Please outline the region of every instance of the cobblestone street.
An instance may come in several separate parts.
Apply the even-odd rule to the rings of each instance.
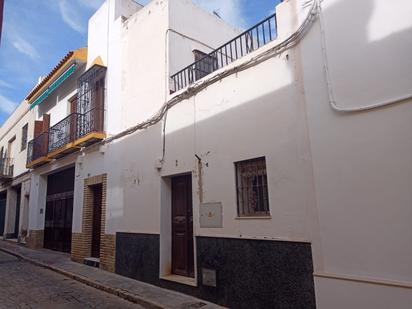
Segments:
[[[57,308],[72,309],[77,308],[81,309],[92,308],[106,309],[111,308],[131,308],[138,309],[143,307],[129,302],[110,294],[98,290],[61,275],[49,270],[36,266],[0,251],[0,309],[29,308],[47,309]]]

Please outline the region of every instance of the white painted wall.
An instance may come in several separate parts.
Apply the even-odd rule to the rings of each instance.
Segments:
[[[143,7],[143,6],[132,0],[106,0],[89,20],[88,27],[88,66],[90,67],[93,61],[100,56],[105,66],[107,66],[108,62],[108,58],[112,52],[110,51],[113,46],[108,45],[108,41],[110,42],[113,29],[112,29],[117,19],[128,18]]]
[[[76,159],[78,155],[77,153],[72,153],[64,157],[41,166],[33,170],[31,174],[30,196],[29,203],[29,230],[43,230],[45,221],[46,200],[47,196],[47,176],[65,169],[73,167],[75,164]]]
[[[160,173],[154,164],[162,155],[162,123],[104,146],[97,146],[76,159],[76,170],[73,232],[80,232],[81,226],[84,178],[108,173],[107,212],[106,233],[134,232],[159,234],[169,212],[162,210],[162,202],[168,199],[162,187],[162,177],[189,172],[193,172],[195,234],[200,235],[302,241],[312,242],[316,273],[334,275],[336,279],[315,277],[318,308],[408,308],[411,301],[409,289],[386,285],[388,281],[407,286],[412,284],[411,208],[412,156],[412,129],[410,101],[376,110],[351,114],[337,113],[330,108],[323,64],[319,23],[315,23],[300,45],[255,67],[223,79],[170,110],[167,117],[165,159]],[[168,72],[191,63],[191,49],[203,45],[175,34],[166,35],[167,29],[173,27],[189,36],[198,37],[210,27],[220,27],[213,16],[205,17],[185,0],[159,0],[134,13],[125,23],[118,19],[113,24],[109,56],[104,51],[107,45],[100,37],[89,38],[89,56],[91,61],[98,55],[109,61],[108,110],[114,111],[108,117],[108,128],[114,133],[148,118],[163,104],[167,91]],[[326,47],[336,101],[342,107],[358,107],[408,94],[411,80],[411,23],[406,17],[411,8],[409,1],[401,0],[397,3],[380,0],[326,0],[322,2],[325,25]],[[268,174],[271,219],[236,219],[234,161],[266,155]],[[223,202],[223,227],[215,229],[199,228],[199,189],[203,194],[203,202]],[[279,17],[280,39],[269,46],[273,46],[290,33],[304,17],[303,1],[289,0],[280,5],[277,12],[288,14],[292,20]],[[36,206],[45,204],[44,174],[74,161],[73,156],[42,169],[32,179],[31,196]],[[104,31],[104,17],[99,10],[90,22],[90,31]],[[198,187],[198,175],[196,153],[203,161],[202,188]],[[41,229],[44,224],[44,218],[39,217],[29,225]],[[213,46],[219,40],[205,35],[203,43]],[[219,39],[223,40],[236,30],[227,28]],[[194,19],[206,21],[192,28]],[[40,210],[30,207],[31,214]],[[358,280],[370,280],[368,284]]]
[[[106,115],[105,126],[107,134],[114,134],[120,132],[122,128],[122,105],[119,99],[121,95],[122,65],[122,31],[124,21],[143,7],[143,6],[131,0],[106,0],[89,21],[88,36],[88,66],[89,68],[97,57],[101,57],[103,64],[107,67],[106,76],[106,99],[105,103]]]
[[[33,111],[29,111],[29,106],[25,100],[18,105],[16,109],[9,117],[0,128],[0,148],[4,146],[4,151],[6,152],[8,148],[8,143],[11,139],[15,137],[14,145],[13,149],[13,153],[9,154],[9,157],[13,158],[14,170],[14,176],[17,176],[27,171],[26,166],[27,151],[27,147],[23,150],[21,149],[22,133],[22,129],[25,124],[28,124],[28,137],[27,141],[31,140],[33,136],[34,124],[35,113]]]
[[[50,114],[50,127],[54,125],[62,120],[70,114],[70,104],[68,100],[72,97],[77,93],[77,79],[84,73],[85,69],[85,64],[79,64],[75,72],[67,79],[56,89],[41,103],[34,108],[36,115],[36,120],[42,120],[43,114]]]
[[[374,308],[385,308],[410,309],[412,301],[412,294],[410,288],[404,288],[374,284],[338,280],[334,280],[323,278],[316,278],[315,282],[317,293],[316,297],[317,307],[320,308],[351,308],[355,309]]]
[[[302,43],[303,72],[315,181],[317,205],[319,213],[321,251],[317,252],[323,259],[323,263],[318,264],[316,271],[328,274],[346,275],[355,278],[374,281],[393,281],[410,286],[412,282],[412,247],[410,243],[412,235],[412,193],[410,185],[412,181],[412,100],[378,109],[358,113],[346,114],[333,111],[329,104],[323,64],[319,24],[318,22]],[[361,107],[398,97],[411,94],[412,66],[412,20],[405,15],[412,16],[412,6],[409,0],[392,2],[377,0],[355,1],[329,0],[322,3],[328,61],[337,105],[346,108]],[[374,284],[361,284],[351,281],[317,278],[316,290],[319,308],[409,308],[411,303],[411,290]]]
[[[309,237],[306,215],[311,205],[311,193],[306,184],[310,181],[309,164],[309,151],[305,135],[305,121],[303,103],[295,75],[293,54],[289,54],[289,60],[286,60],[286,55],[270,60],[259,66],[229,77],[209,87],[189,100],[181,103],[169,111],[167,120],[166,157],[162,175],[177,174],[194,169],[196,177],[194,181],[195,192],[199,191],[196,153],[203,161],[203,202],[223,202],[223,228],[200,229],[198,219],[199,198],[197,193],[194,199],[197,235],[276,239],[308,241]],[[235,173],[234,162],[258,157],[265,156],[267,163],[271,219],[237,219]]]
[[[167,29],[177,27],[179,31],[185,29],[188,35],[196,37],[209,45],[221,44],[238,32],[223,24],[220,20],[201,10],[184,0],[172,0],[168,1],[153,1],[126,19],[117,19],[109,25],[109,48],[106,92],[107,124],[109,136],[146,119],[156,112],[164,102],[167,90],[169,64],[173,66],[190,64],[193,60],[192,47],[198,47],[191,38],[179,43],[181,47],[191,52],[186,54],[176,52],[168,54],[167,44],[175,45],[180,36],[172,37]],[[143,132],[87,152],[77,159],[76,172],[73,223],[73,231],[78,233],[81,229],[84,178],[108,173],[107,212],[106,232],[111,233],[118,231],[128,231],[152,233],[160,233],[160,174],[154,167],[155,162],[161,158],[162,152],[161,122],[150,129]],[[107,34],[104,30],[107,11],[107,1],[92,18],[89,23],[89,43],[88,58],[89,64],[100,54],[105,64],[106,59],[104,38]],[[214,35],[206,34],[206,29],[217,29]],[[192,29],[192,24],[198,19],[199,28]]]
[[[117,143],[123,154],[119,167],[130,174],[121,176],[119,184],[112,187],[116,207],[123,201],[123,207],[113,209],[113,217],[109,219],[108,230],[150,233],[159,233],[160,211],[160,177],[193,171],[195,189],[198,175],[194,154],[198,154],[209,165],[203,169],[203,194],[205,202],[223,202],[223,229],[201,229],[195,220],[195,235],[201,235],[312,241],[316,272],[337,273],[361,278],[411,283],[410,261],[412,247],[408,245],[412,232],[410,228],[411,180],[411,116],[408,102],[369,112],[347,115],[336,113],[329,106],[323,68],[319,26],[315,24],[299,46],[258,66],[227,78],[170,110],[167,121],[166,155],[161,174],[157,175],[152,163],[162,152],[149,137],[152,133],[159,138],[160,127],[149,128]],[[326,32],[326,46],[338,103],[343,107],[360,106],[406,94],[411,80],[409,26],[401,19],[391,18],[386,27],[379,26],[373,16],[384,10],[401,16],[408,6],[396,9],[388,2],[370,0],[363,2],[323,1]],[[271,220],[237,220],[233,162],[262,155],[267,156]],[[339,302],[342,296],[352,293],[355,287],[366,291],[355,295],[352,302],[360,307],[365,303],[376,309],[368,299],[371,292],[379,292],[383,300],[395,299],[394,295],[405,293],[403,289],[335,280],[329,285],[323,284],[326,279],[316,278],[317,295],[321,307],[345,308],[345,302]],[[137,98],[138,87],[127,86],[122,90],[131,102]],[[285,1],[282,6],[290,5],[302,13],[301,2]],[[403,296],[396,301],[400,308],[405,307],[407,298]],[[196,219],[199,205],[197,187],[194,202]],[[149,109],[143,109],[142,118],[150,115]],[[137,149],[129,158],[126,152]],[[161,95],[156,94],[152,100],[160,99]],[[289,31],[280,32],[284,38]],[[376,31],[386,33],[382,38]],[[295,21],[284,25],[298,25]],[[350,14],[352,23],[346,22]],[[137,58],[133,64],[138,68]],[[126,73],[125,80],[131,81]]]
[[[199,7],[193,4],[192,0],[169,0],[169,24],[168,41],[169,65],[168,67],[170,76],[194,62],[193,50],[197,49],[205,53],[208,53],[234,38],[242,32],[230,26],[216,16],[205,11]]]
[[[163,103],[165,97],[166,53],[165,51],[166,41],[165,37],[168,26],[168,1],[153,1],[128,19],[124,26],[124,30],[122,36],[122,57],[123,61],[122,68],[122,93],[120,98],[122,103],[122,129],[125,129],[147,119],[155,113]]]

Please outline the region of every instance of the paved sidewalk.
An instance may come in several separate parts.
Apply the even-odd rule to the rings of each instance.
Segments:
[[[95,268],[71,261],[69,255],[62,253],[44,249],[34,250],[6,241],[0,241],[0,250],[39,266],[49,269],[93,287],[118,296],[122,298],[138,304],[146,308],[173,308],[180,309],[200,308],[204,309],[221,308],[220,306],[180,293],[158,287]]]

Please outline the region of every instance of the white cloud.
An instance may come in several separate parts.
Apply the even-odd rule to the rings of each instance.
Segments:
[[[0,79],[0,87],[3,88],[13,89],[14,87],[9,83],[5,81]]]
[[[82,35],[85,31],[85,27],[78,11],[76,11],[76,5],[72,2],[65,0],[59,0],[58,4],[60,13],[63,20],[68,26],[77,32],[81,33]]]
[[[14,111],[17,105],[17,103],[13,102],[7,98],[1,95],[0,96],[0,112],[6,113],[9,114]]]
[[[11,39],[11,43],[13,47],[21,53],[24,54],[34,60],[36,60],[40,58],[40,56],[36,48],[27,41],[18,35],[13,35]]]
[[[85,7],[92,8],[90,9],[96,10],[101,6],[104,1],[105,0],[77,0],[79,4],[80,4]]]
[[[246,24],[245,19],[242,13],[242,3],[241,5],[242,0],[193,0],[193,2],[203,8],[210,12],[216,11],[222,19],[229,24],[238,28],[244,28]]]

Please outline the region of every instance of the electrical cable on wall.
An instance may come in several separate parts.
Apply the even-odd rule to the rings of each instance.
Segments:
[[[319,23],[321,39],[322,57],[325,77],[326,79],[329,101],[329,103],[333,110],[340,112],[348,112],[346,113],[364,111],[378,108],[392,104],[399,103],[407,100],[412,98],[412,94],[407,95],[396,98],[390,100],[364,106],[358,107],[354,107],[346,108],[340,107],[337,103],[332,84],[331,76],[329,68],[328,61],[326,46],[326,39],[324,23],[321,5],[321,0],[315,0],[318,13],[319,17]]]
[[[124,131],[107,138],[101,142],[105,144],[115,140],[131,134],[139,130],[145,129],[157,123],[162,120],[166,112],[171,108],[184,100],[189,98],[198,93],[210,85],[228,76],[245,70],[284,52],[286,50],[296,45],[304,36],[316,19],[318,12],[318,2],[314,0],[305,19],[296,31],[283,41],[280,43],[260,54],[255,56],[246,62],[205,79],[199,81],[189,86],[181,93],[175,96],[168,101],[164,103],[157,113],[146,121],[138,124]]]

